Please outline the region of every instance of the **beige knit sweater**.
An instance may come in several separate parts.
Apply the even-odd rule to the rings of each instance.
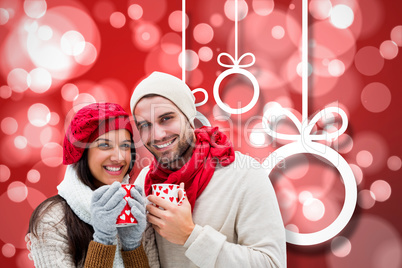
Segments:
[[[285,231],[275,193],[268,176],[267,170],[263,169],[257,161],[236,151],[236,160],[227,167],[217,167],[211,181],[197,200],[193,212],[193,220],[196,226],[184,246],[172,244],[156,233],[156,237],[161,267],[173,268],[182,267],[259,267],[286,267],[286,248]],[[142,186],[149,168],[145,167],[137,178],[135,183]]]

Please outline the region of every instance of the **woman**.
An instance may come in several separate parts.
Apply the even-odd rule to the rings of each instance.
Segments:
[[[146,225],[145,209],[141,190],[136,187],[131,190],[132,199],[127,199],[133,214],[139,224],[123,227],[116,227],[116,220],[123,209],[126,201],[124,199],[125,192],[122,188],[120,183],[128,183],[128,176],[135,160],[135,149],[133,145],[133,131],[129,120],[129,116],[118,104],[104,103],[94,103],[86,106],[79,110],[72,120],[66,133],[63,145],[63,163],[68,165],[64,179],[58,187],[58,195],[46,200],[36,208],[31,217],[29,227],[31,242],[32,256],[36,267],[149,267],[147,257],[141,244],[142,235]]]

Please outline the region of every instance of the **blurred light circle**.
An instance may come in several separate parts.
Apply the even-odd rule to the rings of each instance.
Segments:
[[[223,18],[221,14],[217,13],[213,14],[212,14],[210,18],[210,22],[212,26],[216,27],[220,27],[223,23]]]
[[[393,171],[396,171],[400,169],[402,165],[402,163],[401,159],[397,156],[392,156],[388,158],[387,163],[388,168]]]
[[[297,64],[296,71],[299,76],[302,77],[302,68],[303,70],[302,66],[303,68],[302,62],[301,62]],[[313,72],[313,68],[311,64],[309,62],[308,64],[308,76],[312,76],[311,75]]]
[[[13,91],[18,92],[23,92],[28,89],[30,81],[28,72],[23,69],[19,68],[16,68],[9,72],[9,73],[7,77],[7,81],[8,85]]]
[[[395,27],[391,30],[391,40],[396,43],[399,47],[402,47],[402,25],[399,25]]]
[[[373,182],[370,187],[370,191],[374,194],[374,198],[376,201],[383,202],[389,199],[389,198],[391,194],[391,186],[386,181],[382,180],[378,180],[374,182]]]
[[[27,177],[28,181],[32,183],[37,183],[40,179],[41,176],[38,170],[32,169],[29,172],[28,170]]]
[[[285,34],[285,31],[283,27],[278,25],[272,28],[271,33],[273,37],[273,38],[278,39],[278,40],[283,38]]]
[[[266,16],[272,13],[273,10],[275,5],[273,0],[253,0],[252,5],[253,9],[255,13],[261,16]]]
[[[337,141],[338,141],[337,146],[338,144],[338,151],[343,154],[349,153],[352,150],[353,146],[353,140],[349,135],[344,133],[339,137]]]
[[[330,13],[330,19],[332,24],[337,28],[341,29],[345,29],[352,25],[352,24],[354,20],[354,13],[352,9],[349,6],[340,4],[333,7]]]
[[[386,59],[390,60],[395,58],[398,54],[398,48],[397,44],[393,41],[389,40],[386,40],[381,43],[379,50],[381,55]]]
[[[173,31],[180,32],[182,31],[182,11],[174,11],[169,15],[168,22],[169,26]],[[185,28],[187,28],[189,21],[187,14],[185,16],[185,21],[186,23]]]
[[[67,83],[62,87],[61,92],[62,98],[66,101],[72,102],[73,101],[76,99],[79,93],[79,89],[78,88],[75,84],[70,83]]]
[[[198,52],[199,59],[204,62],[207,62],[211,60],[213,56],[213,52],[211,48],[204,46],[205,47],[201,47]]]
[[[373,159],[371,165],[368,167],[362,167],[365,176],[377,174],[379,172],[386,166],[386,162],[389,156],[389,146],[386,141],[384,137],[374,132],[359,132],[354,134],[354,145],[352,151],[350,152],[350,156],[356,159],[359,152],[363,150],[368,151]]]
[[[303,214],[308,220],[313,221],[317,221],[321,219],[324,215],[325,211],[325,207],[323,203],[319,200],[315,198],[310,198],[303,203]]]
[[[193,32],[194,38],[198,43],[202,44],[206,44],[210,42],[213,38],[214,36],[214,32],[211,26],[205,23],[201,23],[197,25],[194,28]]]
[[[10,200],[17,203],[24,201],[27,197],[28,193],[28,190],[25,184],[19,181],[15,181],[11,183],[10,184],[7,189],[7,194]]]
[[[2,252],[3,256],[8,257],[6,258],[10,258],[14,256],[16,252],[15,246],[9,243],[5,243],[7,244],[4,244],[2,248]]]
[[[349,165],[351,168],[355,178],[357,185],[358,185],[362,182],[363,178],[363,173],[360,167],[354,164],[349,164]]]
[[[164,52],[171,55],[180,53],[181,49],[181,38],[177,33],[173,33],[171,32],[164,35],[161,40],[161,47]]]
[[[126,21],[126,18],[124,14],[120,12],[113,12],[110,16],[110,23],[112,27],[117,28],[121,28],[125,25]]]
[[[86,66],[90,65],[96,61],[98,54],[96,47],[91,43],[87,42],[85,42],[85,46],[83,52],[78,55],[75,55],[74,58],[76,62],[82,65]]]
[[[185,66],[185,70],[188,71],[192,71],[198,67],[199,63],[199,59],[197,53],[196,53],[192,50],[186,50],[185,53],[185,61],[186,59]],[[178,58],[180,67],[182,67],[182,53],[180,53],[179,60]]]
[[[53,125],[57,125],[58,124],[60,120],[60,116],[55,112],[51,112],[51,114],[49,124],[55,126]]]
[[[27,147],[28,142],[26,138],[27,137],[21,136],[17,136],[16,138],[15,136],[14,143],[15,147],[19,149],[23,149]]]
[[[232,0],[227,0],[224,5],[224,12],[227,18],[233,21],[235,21],[235,7],[236,1]],[[238,21],[240,21],[246,17],[248,12],[248,5],[244,0],[240,0],[236,3],[238,3]]]
[[[5,85],[1,86],[0,87],[0,97],[4,99],[6,99],[10,98],[12,94],[12,90],[9,86]]]
[[[362,48],[355,54],[355,65],[359,72],[363,74],[364,75],[370,76],[378,74],[383,68],[384,64],[384,59],[377,48],[371,46],[367,46]]]
[[[85,45],[85,39],[82,34],[77,31],[69,31],[65,33],[64,33],[61,38],[61,48],[63,52],[67,55],[74,56],[76,56],[80,54],[84,51]]]
[[[30,88],[33,92],[38,93],[43,93],[45,92],[51,87],[52,83],[52,77],[50,73],[45,69],[40,67],[32,70],[29,74],[31,79]]]
[[[40,138],[40,142],[43,146],[44,145],[50,142],[52,138],[52,127],[47,127],[43,129],[40,133],[39,140]]]
[[[24,10],[27,16],[32,18],[35,19],[41,18],[41,17],[45,15],[47,8],[47,4],[45,0],[25,0],[24,3]]]
[[[4,182],[8,180],[9,179],[11,174],[10,170],[6,165],[0,164],[0,182]]]
[[[327,18],[330,16],[332,8],[332,5],[330,0],[311,0],[309,4],[309,12],[315,19],[319,19],[322,20]]]
[[[378,113],[383,111],[387,109],[391,102],[392,96],[391,98],[391,93],[387,86],[381,83],[377,82],[373,82],[364,87],[361,94],[361,101],[364,107],[369,111],[374,113]]]
[[[299,228],[294,224],[288,224],[287,226],[286,224],[286,229],[293,232],[298,233],[299,233]]]
[[[28,119],[31,124],[35,126],[40,127],[45,126],[50,120],[50,112],[49,108],[45,105],[40,103],[36,103],[31,106],[28,110]]]
[[[358,204],[361,208],[366,209],[370,209],[375,203],[375,199],[374,201],[373,195],[370,190],[364,189],[366,190],[361,190],[358,194]]]
[[[135,20],[139,20],[143,15],[143,10],[141,6],[136,4],[133,4],[129,6],[128,10],[128,14],[131,19]]]
[[[5,134],[10,135],[14,134],[17,131],[18,127],[18,123],[14,118],[10,117],[5,117],[1,122],[1,129]]]
[[[39,38],[44,41],[50,40],[51,39],[53,35],[53,31],[52,28],[47,25],[42,25],[44,26],[40,26],[37,33]]]
[[[362,150],[358,152],[356,156],[356,161],[359,166],[364,167],[368,167],[372,164],[373,160],[373,156],[372,155],[369,151],[366,150]]]
[[[311,192],[307,191],[301,191],[298,196],[299,201],[302,205],[303,204],[308,200],[313,198],[313,196]]]
[[[73,104],[73,108],[74,112],[76,112],[85,106],[96,102],[96,99],[90,94],[86,93],[82,93],[78,95],[76,99],[74,99]]]
[[[51,74],[53,78],[64,79],[70,77],[73,65],[71,58],[65,53],[61,49],[60,44],[53,42],[47,41],[43,41],[37,38],[36,34],[29,34],[27,42],[27,50],[31,60],[36,65],[47,69]]]
[[[340,258],[346,257],[351,251],[352,247],[351,242],[347,238],[340,236],[336,237],[331,241],[331,250],[334,255]]]
[[[345,71],[345,66],[343,62],[339,60],[335,59],[335,60],[330,61],[328,65],[328,71],[332,76],[337,77],[342,76]]]
[[[62,158],[63,150],[62,146],[57,143],[52,142],[45,145],[44,146],[41,151],[41,158],[44,164],[51,167],[56,167],[62,164]]]
[[[5,25],[8,21],[10,17],[10,16],[7,10],[3,8],[0,8],[0,25]]]
[[[26,20],[26,22],[24,24],[24,28],[26,32],[34,34],[35,33],[36,33],[39,27],[38,22],[35,20]]]
[[[102,22],[108,22],[110,18],[110,14],[111,14],[114,12],[115,8],[113,2],[108,0],[102,0],[94,2],[93,13],[96,18],[97,19]]]
[[[139,25],[135,27],[134,31],[133,40],[135,45],[140,49],[145,50],[149,50],[154,47],[160,42],[161,34],[159,29],[156,25],[146,22],[148,23],[142,23]]]

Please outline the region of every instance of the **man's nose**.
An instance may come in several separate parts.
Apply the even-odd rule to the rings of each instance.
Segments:
[[[162,140],[165,136],[166,138],[166,131],[163,127],[156,125],[153,130],[153,140],[159,140],[157,141]]]

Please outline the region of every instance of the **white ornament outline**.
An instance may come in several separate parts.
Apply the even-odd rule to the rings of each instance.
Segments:
[[[213,92],[214,98],[218,106],[223,110],[228,113],[233,114],[241,114],[247,112],[253,108],[258,101],[259,95],[260,93],[258,81],[252,73],[242,68],[246,68],[252,66],[255,62],[255,56],[250,52],[243,54],[239,59],[238,54],[238,0],[235,0],[235,56],[234,58],[229,54],[225,52],[218,55],[217,61],[220,66],[231,68],[221,73],[215,81],[213,88]],[[252,83],[254,91],[252,100],[244,107],[240,108],[232,108],[228,105],[222,102],[219,93],[219,89],[220,85],[224,78],[232,74],[241,74],[247,77]],[[241,65],[240,63],[246,56],[251,56],[252,60],[251,63]],[[221,56],[226,56],[231,60],[233,64],[225,64],[221,62]]]
[[[328,107],[323,109],[312,118],[310,123],[308,119],[308,0],[302,0],[302,118],[300,122],[295,115],[285,108],[277,108],[275,115],[286,116],[294,123],[300,134],[289,135],[277,132],[270,127],[268,115],[271,112],[269,108],[264,114],[262,121],[263,126],[267,134],[274,138],[285,140],[294,141],[277,149],[268,156],[262,166],[271,166],[268,169],[269,174],[281,160],[294,155],[302,153],[316,154],[330,161],[339,171],[345,186],[345,200],[341,211],[335,221],[325,228],[319,231],[311,233],[300,233],[291,231],[286,228],[286,239],[288,243],[305,246],[320,244],[334,237],[346,227],[354,212],[357,200],[357,187],[355,177],[351,168],[344,158],[337,152],[328,146],[312,141],[321,140],[334,140],[344,133],[348,125],[348,119],[346,114],[340,107]],[[314,126],[325,113],[336,113],[342,117],[342,125],[339,130],[331,133],[319,134],[312,134],[311,132]],[[335,164],[338,160],[338,165]]]

